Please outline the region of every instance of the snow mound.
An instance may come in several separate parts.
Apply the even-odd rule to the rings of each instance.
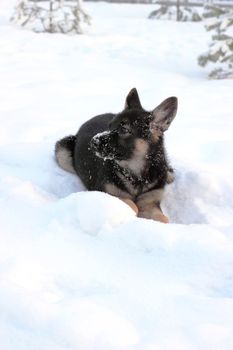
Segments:
[[[185,224],[210,224],[216,226],[224,226],[233,225],[233,190],[232,185],[228,178],[204,171],[191,169],[188,167],[180,166],[180,168],[176,169],[176,178],[175,182],[167,187],[163,205],[166,212],[170,218],[171,222]]]
[[[80,36],[37,34],[11,26],[8,21],[14,0],[0,0],[0,57],[1,61],[0,104],[0,350],[186,350],[233,349],[233,178],[232,155],[233,105],[231,81],[211,81],[203,79],[205,75],[195,59],[207,47],[208,37],[202,25],[195,23],[178,23],[170,21],[150,21],[146,18],[156,5],[145,5],[86,3],[87,10],[94,20],[88,35]],[[103,193],[87,192],[78,177],[59,168],[54,159],[54,143],[64,135],[75,134],[81,124],[93,116],[105,112],[118,112],[123,106],[126,93],[136,85],[145,108],[153,108],[169,96],[179,96],[179,112],[166,136],[167,150],[176,174],[176,181],[167,187],[162,206],[172,222],[168,225],[136,217],[131,208],[118,199]]]
[[[135,212],[131,208],[118,198],[109,195],[105,193],[97,192],[81,192],[74,194],[72,194],[65,198],[60,200],[57,206],[57,209],[54,214],[55,216],[60,218],[60,224],[69,226],[72,225],[77,227],[87,233],[97,235],[102,229],[113,229],[119,225],[131,219],[135,216]]]

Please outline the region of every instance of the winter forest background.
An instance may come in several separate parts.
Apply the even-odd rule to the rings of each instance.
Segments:
[[[64,1],[0,0],[0,7],[0,276],[0,350],[229,350],[233,349],[233,89],[233,0],[221,0],[202,2],[198,0],[181,1],[136,2]],[[178,96],[178,113],[166,135],[166,149],[176,174],[175,182],[167,186],[162,208],[171,221],[168,225],[135,217],[135,213],[120,200],[103,193],[86,191],[78,177],[59,168],[54,159],[54,143],[63,136],[76,133],[83,122],[100,113],[122,111],[127,94],[133,86],[137,88],[144,108],[151,110],[168,96]]]
[[[148,19],[163,19],[181,21],[193,21],[195,22],[204,21],[206,30],[213,32],[208,51],[202,54],[198,57],[198,61],[201,66],[205,66],[209,63],[219,63],[210,73],[208,77],[217,78],[222,78],[233,77],[233,28],[233,4],[232,0],[216,0],[206,1],[198,0],[193,2],[188,0],[182,1],[181,0],[167,1],[162,0],[157,2],[157,8],[149,14]],[[37,32],[64,33],[74,33],[81,34],[83,31],[82,24],[90,24],[90,17],[83,9],[81,0],[18,0],[15,10],[11,20],[23,26],[28,26]],[[129,3],[153,3],[152,0],[146,0],[134,1],[130,0]],[[123,3],[123,0],[119,1],[116,0],[108,2]]]

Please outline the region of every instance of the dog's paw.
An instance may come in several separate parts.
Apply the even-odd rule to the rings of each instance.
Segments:
[[[138,217],[149,219],[151,219],[155,221],[158,221],[164,223],[169,223],[169,221],[168,217],[164,215],[159,207],[155,206],[148,206],[141,210],[139,210]]]
[[[159,213],[155,214],[152,218],[153,220],[161,222],[167,224],[169,223],[169,220],[167,216],[166,216],[162,213]]]

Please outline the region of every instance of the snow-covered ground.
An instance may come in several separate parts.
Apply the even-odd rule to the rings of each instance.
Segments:
[[[206,50],[209,37],[202,24],[181,23],[147,20],[147,15],[155,8],[150,5],[121,5],[89,2],[85,7],[94,18],[87,34],[82,36],[71,36],[38,34],[12,26],[7,22],[13,0],[1,0],[0,9],[0,257],[0,350],[228,350],[233,349],[233,86],[233,80],[212,81],[206,80],[207,72],[197,65],[197,56]],[[176,95],[179,99],[179,112],[166,136],[167,149],[177,174],[176,182],[169,186],[162,206],[172,222],[167,225],[135,217],[133,212],[121,201],[106,194],[85,192],[78,178],[61,170],[54,162],[54,142],[65,135],[75,133],[80,125],[90,117],[103,112],[118,112],[123,108],[125,96],[132,87],[137,87],[145,108],[152,109],[166,97]]]

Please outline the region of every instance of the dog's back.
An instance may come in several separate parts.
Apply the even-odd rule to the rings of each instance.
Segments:
[[[108,125],[114,115],[112,114],[105,114],[94,117],[81,126],[76,136],[76,140],[75,145],[73,161],[75,170],[85,185],[89,190],[96,190],[103,191],[102,184],[108,172],[109,166],[103,159],[98,157],[90,148],[90,144],[92,139],[96,134],[104,132],[108,129]]]
[[[69,172],[77,173],[80,178],[89,190],[102,190],[102,184],[104,184],[104,180],[109,170],[109,160],[106,165],[106,161],[98,157],[90,148],[90,143],[93,137],[97,134],[108,130],[108,126],[115,114],[108,113],[107,114],[99,115],[90,119],[82,125],[75,136],[72,135],[65,137],[57,142],[55,148],[55,157],[60,167]]]

